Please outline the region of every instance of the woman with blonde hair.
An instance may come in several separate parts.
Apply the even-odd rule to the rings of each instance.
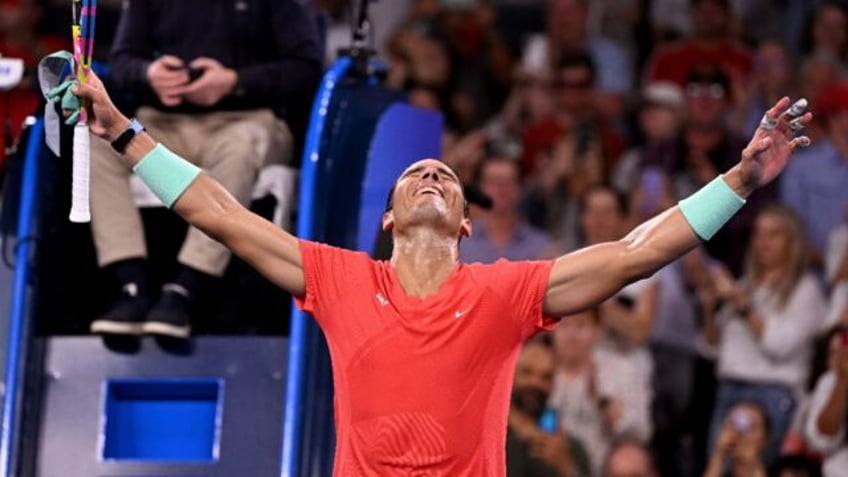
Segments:
[[[704,323],[705,341],[716,349],[719,387],[712,419],[710,443],[714,445],[720,424],[732,406],[739,401],[756,402],[764,408],[771,423],[769,439],[763,456],[767,464],[777,457],[784,437],[789,428],[799,401],[805,394],[815,339],[822,328],[826,312],[826,303],[821,286],[808,267],[807,246],[801,222],[791,210],[781,205],[770,205],[762,210],[756,218],[742,278],[737,283],[725,271],[717,270],[714,276],[715,287],[723,303],[714,314],[707,311]]]

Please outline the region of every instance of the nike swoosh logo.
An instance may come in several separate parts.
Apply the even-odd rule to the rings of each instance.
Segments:
[[[455,319],[458,319],[465,315],[468,311],[469,310],[464,310],[466,311],[456,311],[455,314]]]

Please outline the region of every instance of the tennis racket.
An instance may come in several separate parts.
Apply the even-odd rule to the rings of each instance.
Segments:
[[[89,130],[87,123],[85,108],[81,107],[79,119],[74,128],[73,139],[73,156],[70,221],[80,223],[90,222],[89,200],[90,158]],[[85,82],[91,67],[94,40],[96,9],[96,0],[72,0],[72,32],[73,50],[76,63],[76,78],[81,84]]]

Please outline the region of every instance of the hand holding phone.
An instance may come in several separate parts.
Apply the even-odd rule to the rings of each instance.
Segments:
[[[182,103],[182,95],[190,79],[185,63],[180,58],[170,55],[162,55],[150,64],[146,72],[148,83],[163,104],[167,106],[175,106]]]
[[[735,430],[740,434],[745,434],[750,431],[751,425],[751,419],[749,414],[740,410],[736,410],[731,416],[731,421]]]

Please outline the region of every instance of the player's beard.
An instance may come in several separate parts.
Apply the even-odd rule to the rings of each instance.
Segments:
[[[511,400],[513,407],[529,415],[535,419],[539,419],[542,415],[547,405],[548,394],[541,390],[530,388],[515,388],[512,393]]]
[[[446,201],[435,199],[420,203],[413,203],[403,218],[397,216],[396,220],[401,221],[404,228],[425,226],[438,230],[446,234],[454,234],[456,225],[453,223],[454,219],[452,213]]]

